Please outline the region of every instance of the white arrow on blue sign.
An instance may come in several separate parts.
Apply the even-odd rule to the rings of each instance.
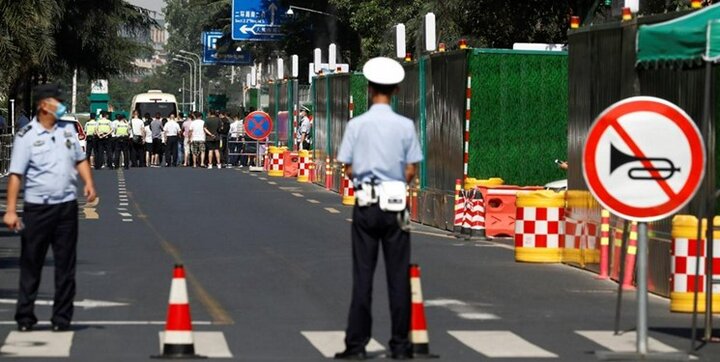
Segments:
[[[286,19],[285,10],[276,2],[280,0],[233,0],[232,5],[232,39],[244,41],[275,41],[279,40],[285,35],[281,33],[281,28]]]
[[[250,53],[246,51],[238,51],[234,49],[230,49],[225,53],[218,53],[217,48],[217,41],[223,37],[223,32],[216,30],[203,32],[202,36],[203,50],[203,64],[212,65],[252,65],[252,57]]]

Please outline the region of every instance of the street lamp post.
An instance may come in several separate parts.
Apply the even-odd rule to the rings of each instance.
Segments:
[[[195,67],[198,69],[195,71],[196,79],[196,84],[198,103],[201,112],[203,111],[202,94],[201,96],[202,90],[202,81],[200,69],[195,59],[184,55],[176,54],[175,57],[191,62],[193,67]]]
[[[199,98],[200,96],[199,102],[201,111],[205,110],[204,109],[204,99],[202,77],[202,58],[198,54],[184,50],[179,50],[180,53],[193,56],[193,61],[197,58],[198,76],[198,84]]]
[[[194,96],[195,92],[195,84],[194,68],[192,63],[188,61],[183,58],[179,58],[177,57],[172,59],[174,61],[183,63],[189,66],[191,74],[190,73],[191,80],[191,84],[192,112],[196,111],[196,105]]]
[[[294,13],[293,9],[319,14],[332,17],[337,19],[338,18],[336,15],[329,13],[317,10],[291,5],[288,9],[286,13],[288,15],[294,15]]]

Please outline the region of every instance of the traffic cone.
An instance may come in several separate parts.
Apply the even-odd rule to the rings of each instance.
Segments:
[[[600,279],[609,279],[609,266],[610,262],[609,258],[610,230],[610,213],[607,209],[602,209],[601,214],[601,227],[600,250],[600,273],[598,277]]]
[[[205,358],[195,354],[189,302],[187,292],[184,267],[182,265],[176,264],[174,268],[174,272],[171,286],[168,311],[165,331],[163,341],[163,348],[162,355],[152,356],[152,358],[172,359],[180,359]]]
[[[623,289],[634,289],[633,281],[635,265],[636,261],[637,249],[638,235],[637,226],[637,222],[632,222],[631,229],[628,240],[627,253],[626,252],[625,267],[623,281]]]
[[[425,315],[420,277],[420,266],[411,263],[410,268],[411,300],[412,302],[411,315],[411,320],[410,341],[412,345],[414,358],[437,358],[438,356],[430,354],[429,349],[429,339],[427,329],[427,324]]]
[[[465,201],[463,195],[461,183],[461,179],[456,179],[455,192],[454,218],[454,231],[456,235],[460,235],[462,231],[462,226],[464,218],[465,208]]]

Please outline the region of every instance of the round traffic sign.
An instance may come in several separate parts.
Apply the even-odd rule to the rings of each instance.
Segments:
[[[632,97],[613,104],[598,116],[589,130],[583,153],[583,174],[590,191],[600,204],[612,212],[627,219],[637,221],[655,221],[669,216],[678,211],[692,199],[701,184],[704,175],[706,158],[704,143],[696,124],[681,108],[663,99],[652,97]]]
[[[247,115],[244,121],[244,129],[247,136],[254,140],[262,140],[268,137],[271,133],[273,129],[273,122],[271,118],[267,113],[260,111],[254,111]]]

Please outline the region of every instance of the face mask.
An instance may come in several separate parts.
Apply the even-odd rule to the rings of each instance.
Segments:
[[[58,103],[57,106],[56,110],[54,114],[56,118],[56,119],[60,119],[63,115],[65,115],[67,111],[67,107],[62,103]]]

